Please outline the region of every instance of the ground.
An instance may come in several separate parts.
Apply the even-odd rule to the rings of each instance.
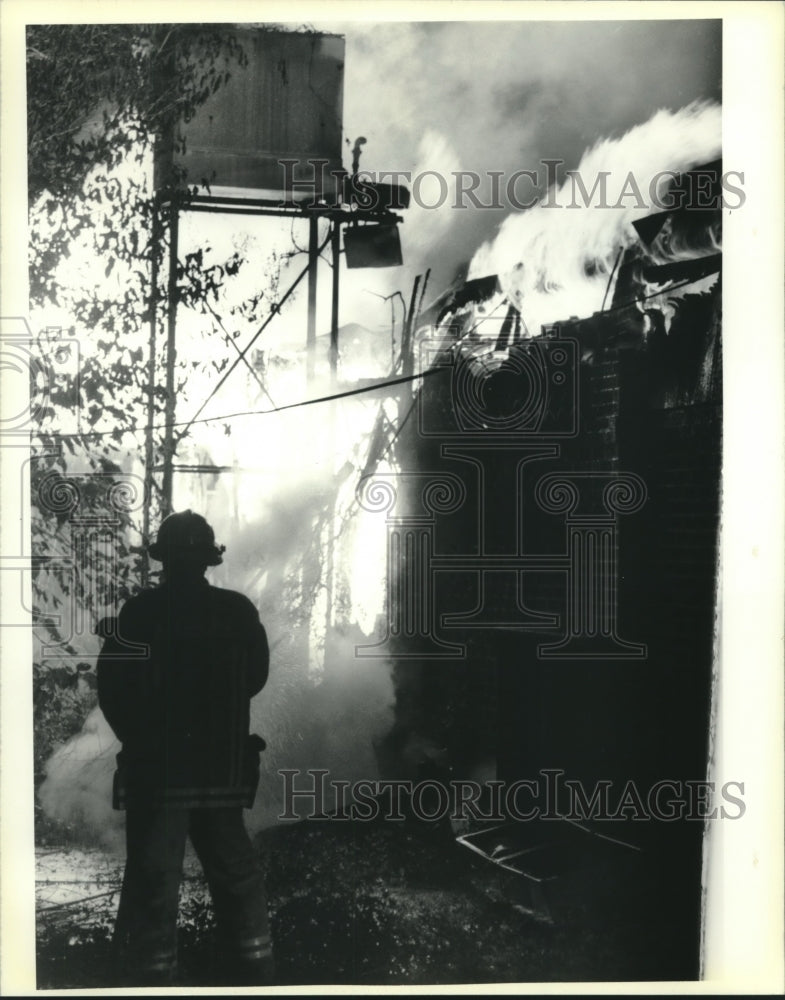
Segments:
[[[332,821],[299,823],[266,831],[257,838],[265,866],[279,985],[333,984],[388,985],[673,979],[691,977],[692,942],[686,941],[678,907],[669,908],[666,888],[642,855],[610,865],[589,867],[533,898],[525,879],[505,871],[456,842],[449,829],[390,822],[374,824]],[[84,989],[111,985],[115,964],[109,943],[123,860],[98,851],[44,849],[38,852],[38,989]],[[213,925],[209,899],[195,861],[188,861],[183,885],[180,932],[181,985],[221,985],[213,969]]]

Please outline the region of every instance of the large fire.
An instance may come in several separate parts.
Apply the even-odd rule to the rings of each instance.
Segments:
[[[598,178],[605,176],[606,207],[601,206],[599,188],[588,205],[576,196],[576,182],[570,178],[548,193],[533,210],[508,215],[492,242],[481,245],[472,260],[468,278],[498,273],[503,294],[518,307],[531,334],[537,336],[543,325],[573,317],[587,317],[601,309],[618,254],[639,240],[633,223],[657,210],[650,200],[650,188],[657,185],[657,175],[667,171],[680,173],[719,157],[721,148],[721,108],[717,104],[693,103],[677,112],[659,111],[649,121],[633,128],[620,138],[601,140],[585,152],[575,172],[590,195]]]
[[[238,455],[253,456],[231,479],[232,486],[199,493],[193,484],[181,490],[174,506],[203,509],[230,550],[216,582],[246,591],[259,605],[274,644],[271,683],[254,712],[254,724],[268,738],[270,778],[254,817],[256,826],[275,821],[277,795],[275,767],[329,767],[341,778],[371,777],[375,767],[372,743],[391,724],[392,684],[387,663],[355,660],[354,648],[384,612],[385,517],[352,509],[354,486],[366,455],[359,443],[371,432],[377,407],[352,401],[335,408],[332,419],[319,422],[314,408],[266,418],[265,425],[247,420],[231,439],[236,455],[217,455],[220,427],[201,439],[214,461],[238,462]],[[512,333],[538,335],[543,325],[573,317],[588,317],[602,308],[620,255],[639,240],[633,223],[651,214],[652,206],[641,202],[627,180],[632,175],[640,192],[646,192],[661,171],[683,172],[717,157],[720,151],[720,107],[712,104],[693,104],[677,112],[661,111],[620,138],[601,140],[584,154],[577,171],[589,189],[598,176],[606,174],[608,208],[591,204],[572,207],[575,187],[569,179],[531,210],[507,216],[494,240],[476,250],[468,277],[499,274],[499,287],[472,316],[468,326],[495,343],[510,304],[518,310],[525,328]],[[80,733],[50,759],[39,798],[48,814],[104,831],[117,829],[119,817],[111,813],[109,788],[116,744],[97,708]],[[653,261],[716,253],[720,234],[710,227],[704,247],[662,246],[668,230],[659,232],[649,253]],[[287,621],[283,590],[312,586],[317,594],[303,622]],[[312,543],[315,530],[325,535],[316,542],[335,556],[317,563],[317,577],[309,580],[301,548]],[[323,493],[335,492],[334,514],[318,522]],[[341,599],[350,611],[340,621],[335,609]],[[302,662],[303,642],[293,637],[298,631],[305,636],[306,662]],[[349,511],[352,528],[345,533],[342,518]]]

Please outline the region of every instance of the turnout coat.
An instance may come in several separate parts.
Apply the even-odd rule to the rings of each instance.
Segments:
[[[251,807],[258,782],[258,752],[264,741],[249,735],[250,699],[266,684],[269,667],[269,650],[266,634],[254,605],[240,593],[212,586],[203,578],[186,585],[167,583],[136,595],[123,606],[112,634],[107,635],[98,662],[98,699],[105,717],[122,744],[114,790],[114,807],[167,805],[188,808]]]

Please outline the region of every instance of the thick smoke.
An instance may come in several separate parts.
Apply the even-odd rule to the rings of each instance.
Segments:
[[[46,777],[39,790],[39,802],[48,817],[69,827],[78,835],[89,841],[96,841],[113,850],[121,849],[123,841],[123,814],[112,809],[112,786],[116,755],[121,748],[100,710],[96,707],[87,718],[80,733],[56,750],[46,765]]]
[[[252,731],[263,735],[269,747],[263,755],[260,788],[248,824],[253,831],[276,822],[283,809],[283,780],[278,774],[279,769],[329,769],[328,780],[359,780],[379,777],[374,743],[393,725],[393,691],[389,664],[383,660],[355,658],[355,647],[368,639],[357,627],[333,631],[326,637],[325,668],[317,677],[302,658],[303,638],[294,627],[283,637],[273,632],[272,670],[266,689],[251,703]],[[48,817],[66,825],[81,839],[118,849],[122,843],[123,814],[112,809],[111,794],[115,757],[120,747],[98,707],[86,719],[82,731],[57,750],[46,764],[46,777],[39,790],[39,802]],[[308,787],[309,779],[305,776],[295,784]],[[329,808],[333,801],[327,795],[324,807]]]
[[[719,147],[719,109],[697,104],[675,114],[663,112],[636,129],[658,107],[678,107],[697,98],[718,98],[720,22],[660,22],[347,24],[344,136],[369,138],[361,167],[371,170],[504,171],[536,168],[542,157],[559,156],[573,170],[593,137],[631,129],[621,140],[601,142],[584,155],[580,171],[682,169],[714,157]],[[271,680],[252,706],[253,728],[267,739],[261,787],[251,821],[254,829],[274,821],[282,804],[278,768],[330,768],[331,777],[351,780],[376,777],[375,743],[391,726],[393,693],[388,663],[354,656],[374,613],[383,614],[382,566],[375,567],[372,585],[354,584],[364,603],[363,613],[337,614],[336,606],[349,603],[342,580],[350,566],[363,566],[362,553],[343,547],[330,577],[296,564],[313,540],[324,499],[347,464],[355,469],[364,462],[363,437],[372,427],[375,407],[354,402],[336,410],[334,433],[320,409],[299,410],[303,420],[266,417],[264,423],[236,421],[229,436],[215,423],[198,431],[199,453],[178,454],[178,461],[242,467],[237,474],[176,481],[175,507],[198,509],[214,523],[219,541],[228,544],[226,563],[213,574],[214,583],[243,591],[257,604],[273,646]],[[369,292],[409,291],[414,275],[433,267],[430,289],[437,294],[485,239],[472,264],[472,273],[509,272],[522,260],[525,268],[506,280],[509,294],[523,295],[523,315],[533,333],[541,322],[599,309],[607,275],[585,276],[587,259],[606,269],[614,248],[628,239],[633,211],[536,210],[509,216],[494,237],[504,211],[453,211],[447,204],[441,210],[411,209],[402,228],[405,266],[375,275],[362,271],[347,276],[341,291],[341,319],[370,323],[369,310],[374,306],[387,323],[389,307]],[[118,745],[97,708],[76,736],[52,755],[39,795],[46,813],[110,844],[117,844],[123,817],[111,809],[111,778]],[[303,337],[304,294],[258,346],[271,355]],[[204,415],[269,406],[271,399],[236,393],[235,375]],[[316,585],[319,596],[301,617],[291,611],[295,586]],[[328,329],[329,280],[319,279],[319,334]],[[306,395],[297,387],[267,383],[277,404]],[[187,319],[178,319],[178,357],[187,358]],[[384,536],[383,514],[369,531],[376,542]],[[187,418],[200,400],[199,389],[190,387],[193,405],[182,406]],[[192,349],[223,351],[212,333],[213,348],[193,341]],[[199,216],[200,238],[208,231],[206,217]],[[261,247],[269,230],[253,233]],[[378,342],[386,357],[387,335]],[[305,263],[300,255],[287,271]],[[263,306],[278,298],[271,290]]]
[[[258,608],[272,647],[269,683],[252,704],[252,730],[265,738],[260,789],[248,823],[253,831],[274,823],[283,810],[283,782],[278,769],[329,769],[329,780],[354,781],[379,777],[374,745],[392,727],[394,694],[388,661],[355,656],[355,646],[374,641],[368,634],[384,610],[384,515],[363,515],[353,502],[358,463],[363,459],[376,407],[347,402],[332,411],[304,409],[258,419],[230,435],[201,433],[198,442],[178,457],[204,463],[231,464],[232,455],[238,459],[234,472],[226,475],[181,477],[176,480],[175,509],[199,509],[214,526],[217,540],[227,546],[223,564],[208,573],[211,583],[246,593]],[[88,716],[82,731],[55,752],[46,765],[46,778],[38,793],[46,815],[69,826],[86,841],[99,841],[114,849],[121,840],[123,814],[112,811],[111,790],[115,755],[120,749],[99,708]],[[312,386],[315,396],[330,389],[327,382]],[[330,558],[328,540],[331,532],[334,539]]]
[[[215,583],[247,592],[258,606],[274,647],[270,684],[252,706],[254,726],[267,740],[261,791],[251,819],[254,827],[268,825],[282,811],[280,768],[328,768],[333,777],[351,781],[378,776],[374,744],[392,725],[393,690],[388,665],[380,660],[355,658],[354,646],[366,640],[355,613],[337,617],[333,605],[341,599],[341,576],[355,575],[354,590],[366,603],[363,619],[367,627],[369,605],[383,614],[382,566],[376,569],[371,583],[355,570],[364,561],[351,546],[339,546],[329,582],[323,552],[313,548],[315,531],[339,531],[340,519],[324,522],[324,505],[331,495],[345,513],[375,411],[371,406],[351,401],[336,407],[331,419],[309,407],[236,425],[230,438],[219,427],[201,432],[192,459],[216,464],[236,462],[236,472],[227,477],[199,477],[179,484],[174,507],[192,507],[205,513],[228,548],[225,564],[212,574]],[[616,252],[636,238],[630,222],[646,213],[632,197],[622,208],[539,208],[507,217],[494,240],[481,246],[472,260],[472,276],[499,272],[506,293],[519,302],[528,327],[535,334],[542,323],[599,310]],[[609,171],[608,200],[612,205],[629,171],[646,191],[650,176],[662,169],[684,170],[716,157],[720,148],[720,109],[716,105],[694,104],[676,113],[662,111],[616,140],[602,140],[585,153],[577,167],[589,188],[600,171]],[[98,709],[89,716],[82,732],[52,755],[39,798],[47,814],[115,845],[122,818],[111,810],[111,778],[117,745]],[[293,614],[297,588],[316,587],[318,596],[302,615]],[[564,207],[572,202],[572,186],[567,181],[549,199]],[[376,541],[384,534],[383,517],[370,528]],[[328,380],[311,388],[314,395],[330,391]],[[361,545],[368,551],[368,524]],[[343,492],[335,481],[345,475]],[[348,519],[356,526],[357,510]],[[227,406],[226,396],[214,405]]]
[[[696,100],[719,101],[721,74],[721,20],[681,20],[675,21],[510,21],[331,24],[327,29],[346,33],[344,135],[367,137],[361,167],[371,170],[465,169],[482,174],[500,170],[506,178],[521,169],[536,169],[543,158],[558,157],[572,170],[597,136],[617,136],[650,118],[659,107],[676,110]],[[449,211],[450,229],[435,251],[422,243],[407,217],[401,229],[405,266],[386,275],[392,287],[410,288],[414,275],[432,267],[432,290],[439,293],[482,241],[489,240],[509,209],[466,210]],[[487,182],[478,191],[484,203],[489,203]],[[424,216],[439,216],[441,210],[425,212]]]
[[[583,155],[576,170],[589,194],[601,172],[608,172],[606,207],[598,207],[599,192],[587,206],[573,178],[549,190],[539,204],[531,210],[506,217],[495,238],[481,246],[471,262],[470,278],[498,272],[503,289],[519,306],[531,334],[539,334],[541,324],[586,315],[600,310],[618,251],[638,240],[631,222],[659,209],[650,199],[649,188],[656,173],[667,170],[680,172],[715,159],[721,150],[721,109],[717,104],[694,103],[675,113],[660,111],[642,125],[634,127],[619,139],[603,139]]]

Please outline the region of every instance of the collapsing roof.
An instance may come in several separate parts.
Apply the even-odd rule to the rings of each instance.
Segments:
[[[686,294],[705,291],[714,285],[721,270],[721,240],[722,214],[721,161],[717,160],[673,179],[662,197],[675,207],[647,215],[633,223],[637,240],[620,249],[609,278],[602,310],[587,318],[566,317],[535,332],[526,329],[526,298],[513,300],[503,292],[498,275],[491,275],[453,286],[436,299],[420,317],[420,325],[431,325],[445,334],[445,345],[484,342],[500,353],[522,339],[554,333],[557,328],[568,326],[588,353],[601,346],[640,347],[655,327],[669,330],[676,302]],[[696,177],[709,184],[697,185]],[[699,189],[699,205],[693,194]],[[613,293],[606,309],[606,303],[612,287]]]

